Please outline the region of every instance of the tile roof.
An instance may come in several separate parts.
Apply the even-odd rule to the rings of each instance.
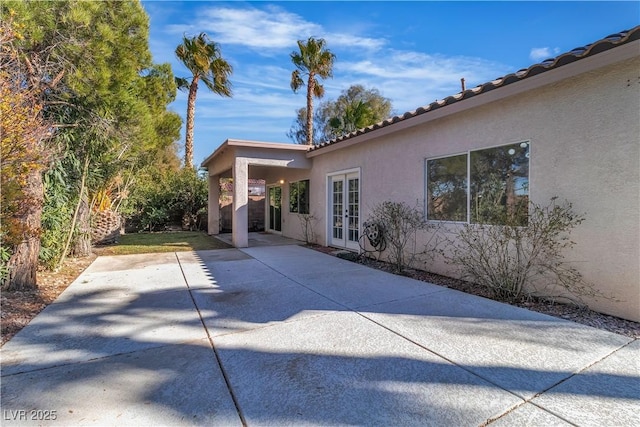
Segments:
[[[554,58],[549,59],[526,68],[469,89],[408,112],[388,119],[312,147],[309,151],[314,151],[356,137],[435,110],[472,97],[522,80],[563,66],[571,63],[597,54],[627,43],[640,39],[640,25],[631,29],[613,34],[586,46],[575,48]]]

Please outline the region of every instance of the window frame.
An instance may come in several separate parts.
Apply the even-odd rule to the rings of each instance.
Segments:
[[[469,207],[470,209],[469,200],[470,193],[469,176],[470,172],[469,163],[469,151],[464,152],[460,152],[448,155],[426,158],[424,169],[425,176],[424,183],[425,181],[424,213],[425,219],[428,221],[444,223],[459,224],[467,223],[469,219]],[[439,219],[429,219],[429,204],[430,198],[428,184],[429,173],[428,162],[430,161],[446,159],[465,155],[466,159],[466,169],[465,173],[466,183],[466,188],[465,192],[466,196],[466,219],[462,221]]]
[[[295,213],[301,215],[308,215],[310,211],[310,179],[302,179],[304,180],[293,181],[289,183],[289,213]],[[300,193],[300,183],[304,182],[306,183],[306,201],[305,205],[306,209],[306,212],[301,212]],[[293,209],[291,197],[292,187],[295,185],[298,191],[296,197],[295,209]]]
[[[527,189],[527,195],[530,199],[531,189],[531,152],[532,148],[531,140],[526,139],[516,141],[507,143],[493,145],[476,149],[471,149],[464,152],[458,152],[450,154],[425,158],[424,165],[424,216],[426,221],[435,223],[454,224],[472,224],[495,225],[500,224],[481,223],[471,222],[472,216],[471,207],[471,189],[472,185],[471,178],[471,153],[476,152],[526,143],[529,149],[527,177],[528,188]],[[428,185],[429,172],[428,165],[429,161],[444,159],[460,156],[462,155],[466,156],[466,211],[466,220],[463,221],[436,219],[429,218],[429,205],[430,197]]]

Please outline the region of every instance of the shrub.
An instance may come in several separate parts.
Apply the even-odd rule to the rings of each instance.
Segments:
[[[531,296],[560,297],[579,302],[581,296],[602,296],[592,286],[584,282],[579,271],[564,261],[564,253],[576,244],[569,239],[570,232],[584,221],[585,217],[575,212],[570,202],[557,205],[554,197],[549,204],[544,207],[530,202],[528,225],[509,224],[505,225],[466,224],[447,240],[449,251],[442,251],[448,262],[458,266],[464,279],[471,280],[492,290],[496,297],[509,301]]]
[[[153,231],[162,230],[168,226],[179,224],[186,229],[193,230],[201,228],[200,218],[205,216],[208,202],[208,184],[206,179],[199,176],[193,168],[186,168],[176,172],[168,171],[161,174],[152,174],[141,178],[125,203],[123,209],[128,225],[138,231]]]
[[[298,216],[300,221],[301,227],[302,232],[305,243],[308,244],[316,240],[316,234],[314,229],[314,225],[317,219],[314,215],[310,214],[300,214]]]
[[[385,201],[373,207],[372,211],[365,224],[370,225],[375,224],[378,231],[382,233],[382,238],[380,242],[386,244],[386,249],[385,253],[389,262],[394,266],[394,270],[399,273],[411,265],[419,254],[416,249],[416,241],[418,230],[424,230],[430,227],[424,218],[422,210],[417,207],[412,207],[402,202],[397,202]],[[364,233],[362,237],[367,236]]]

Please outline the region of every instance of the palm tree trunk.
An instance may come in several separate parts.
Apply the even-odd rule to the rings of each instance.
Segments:
[[[187,111],[187,118],[185,142],[185,167],[193,168],[193,139],[194,127],[195,105],[196,97],[198,86],[198,77],[194,76],[189,89]]]
[[[315,82],[314,73],[310,72],[309,71],[309,75],[307,87],[307,121],[306,125],[307,129],[307,145],[311,146],[313,143],[313,97]]]

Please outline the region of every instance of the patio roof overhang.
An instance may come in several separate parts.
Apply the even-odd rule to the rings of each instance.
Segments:
[[[227,139],[208,157],[202,162],[201,167],[206,168],[211,176],[231,177],[234,166],[238,161],[254,167],[252,175],[259,174],[262,167],[279,167],[303,169],[310,169],[312,161],[305,156],[309,149],[306,145]],[[259,176],[251,176],[248,178],[259,178]]]
[[[311,169],[312,160],[306,157],[309,147],[304,145],[251,141],[228,139],[206,159],[202,162],[201,167],[207,168],[209,177],[209,199],[208,222],[209,234],[219,234],[219,199],[220,193],[219,178],[232,177],[234,181],[234,188],[248,188],[248,179],[260,179],[269,170],[277,168]],[[235,247],[248,247],[248,191],[234,191],[232,202],[232,242]]]

